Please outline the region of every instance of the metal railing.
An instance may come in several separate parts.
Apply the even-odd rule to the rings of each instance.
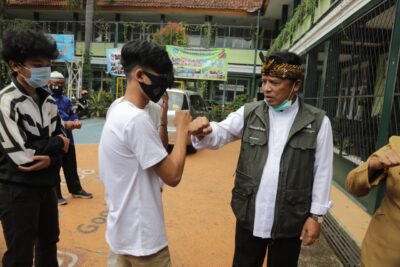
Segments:
[[[305,79],[304,96],[306,102],[324,109],[332,124],[334,142],[336,153],[334,167],[334,178],[338,185],[344,187],[344,182],[347,174],[355,165],[367,160],[369,155],[388,142],[387,136],[400,134],[400,78],[399,61],[400,37],[397,24],[400,23],[399,4],[397,0],[381,0],[365,14],[358,18],[351,24],[330,37],[327,41],[312,49],[306,56],[307,62],[307,75]],[[356,245],[334,220],[332,216],[328,215],[323,231],[329,243],[341,260],[344,266],[359,266],[359,260],[360,252]],[[365,198],[356,200],[372,214],[379,205],[385,192],[382,185],[372,191]],[[397,68],[395,73],[392,69]]]
[[[185,44],[192,47],[217,47],[241,49],[253,49],[257,38],[255,26],[241,26],[208,24],[164,23],[130,22],[124,21],[116,22],[98,20],[93,22],[93,35],[92,42],[105,43],[125,43],[132,40],[150,40],[159,37],[163,45],[170,45],[179,44],[176,38],[182,38]],[[85,32],[85,21],[26,21],[18,20],[30,26],[44,31],[48,33],[59,34],[74,34],[77,42],[84,42]],[[3,29],[15,24],[12,20],[2,20],[0,24]],[[261,40],[263,39],[262,32],[258,36]],[[259,42],[259,47],[263,46],[262,42]]]
[[[319,106],[325,110],[331,121],[333,130],[336,153],[356,163],[360,163],[376,150],[383,104],[388,57],[396,9],[395,0],[386,0],[348,27],[342,30],[320,46],[309,53],[317,57],[316,73],[313,84],[316,88],[305,88],[305,101],[311,104]],[[397,86],[394,95],[394,101],[390,134],[400,134],[400,120],[399,75],[397,75]]]

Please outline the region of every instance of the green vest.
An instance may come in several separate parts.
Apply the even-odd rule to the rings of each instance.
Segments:
[[[278,186],[275,207],[275,213],[272,231],[272,238],[288,238],[300,236],[303,225],[309,214],[311,206],[315,155],[317,136],[326,112],[306,104],[298,97],[299,109],[291,129],[281,157]],[[253,233],[254,224],[256,196],[268,155],[269,125],[268,107],[264,101],[246,104],[244,108],[244,126],[239,159],[237,167],[235,183],[232,193],[231,206],[239,224]]]

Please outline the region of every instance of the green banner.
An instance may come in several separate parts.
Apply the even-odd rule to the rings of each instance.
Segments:
[[[174,76],[177,78],[192,79],[211,80],[226,81],[228,74],[228,62],[227,58],[229,54],[229,49],[198,49],[174,46],[167,46],[167,51],[174,65]]]

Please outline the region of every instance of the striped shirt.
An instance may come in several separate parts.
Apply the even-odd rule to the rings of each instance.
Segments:
[[[32,181],[26,180],[27,173],[20,173],[16,170],[18,165],[33,164],[33,155],[49,155],[52,160],[52,166],[48,167],[54,170],[44,170],[44,172],[38,172],[36,174],[57,175],[57,166],[54,166],[59,160],[63,143],[60,137],[55,137],[62,133],[61,122],[58,113],[57,106],[54,100],[47,91],[41,88],[35,90],[39,98],[38,103],[24,91],[23,87],[19,85],[15,78],[12,83],[0,91],[0,139],[1,143],[0,152],[0,182],[5,181],[17,183],[21,182],[31,184],[51,184],[55,182],[48,179],[43,181]],[[45,177],[38,180],[47,179]]]

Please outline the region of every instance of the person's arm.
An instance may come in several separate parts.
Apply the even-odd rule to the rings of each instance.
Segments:
[[[314,173],[314,179],[312,193],[312,201],[310,211],[311,214],[319,216],[325,215],[331,206],[330,195],[330,190],[332,181],[333,163],[333,141],[331,125],[329,119],[325,116],[318,134],[315,154]],[[320,234],[320,225],[314,218],[308,217],[304,225],[301,237],[304,245],[312,245],[319,236]]]
[[[317,215],[325,215],[331,206],[330,195],[330,191],[332,182],[333,172],[333,138],[331,125],[329,119],[325,116],[323,120],[322,124],[317,137],[317,142],[315,154],[314,173],[314,179],[312,193],[312,202],[310,212]]]
[[[195,148],[199,150],[204,148],[217,149],[233,141],[241,138],[243,133],[244,121],[244,107],[241,107],[236,111],[229,114],[227,118],[223,121],[218,123],[216,122],[209,122],[206,117],[201,117],[197,118],[190,124],[189,129],[191,136],[192,143]]]
[[[154,166],[155,172],[160,176],[164,183],[170,186],[175,187],[180,183],[184,167],[185,162],[187,145],[188,131],[189,124],[192,119],[189,112],[183,111],[176,111],[174,122],[176,129],[176,139],[174,147],[170,155],[169,155],[162,161],[158,164]]]
[[[160,123],[158,127],[158,131],[159,135],[164,147],[167,148],[168,146],[169,141],[168,136],[168,119],[167,115],[168,111],[168,96],[166,92],[162,98],[163,102],[161,106],[160,115]]]
[[[364,196],[368,194],[370,190],[378,185],[387,178],[387,169],[396,166],[400,165],[400,154],[391,148],[389,144],[371,155],[367,161],[351,171],[348,175],[346,179],[345,187],[348,192],[358,197]]]
[[[66,109],[66,113],[68,116],[68,120],[71,121],[75,121],[79,120],[79,119],[76,113],[73,112],[73,106],[70,100],[70,99],[65,96],[64,98],[65,100]]]
[[[54,116],[50,127],[52,127],[52,136],[25,143],[25,146],[31,149],[35,150],[35,155],[33,158],[34,164],[28,166],[24,166],[20,165],[18,168],[22,171],[29,172],[41,170],[49,167],[50,166],[61,166],[62,162],[62,152],[67,153],[69,148],[70,141],[65,135],[60,116],[55,112],[53,112]]]
[[[28,164],[32,164],[36,160],[42,161],[42,160],[46,161],[45,164],[40,164],[40,167],[50,165],[50,158],[47,154],[43,157],[37,158],[41,154],[36,153],[48,146],[50,141],[55,143],[53,144],[60,149],[62,148],[62,141],[61,137],[56,137],[53,139],[47,139],[38,141],[33,147],[35,148],[28,147],[26,141],[26,136],[20,135],[25,131],[18,126],[19,117],[19,113],[14,110],[11,110],[11,102],[5,97],[3,97],[0,106],[0,132],[2,139],[1,145],[7,155],[15,165],[19,166]],[[37,170],[36,167],[33,169]]]
[[[173,150],[169,156],[162,144],[155,127],[147,113],[136,117],[132,122],[133,123],[127,125],[126,136],[128,144],[131,149],[135,154],[138,161],[144,171],[152,167],[157,174],[167,185],[176,186],[180,182],[185,161],[186,149],[186,141],[188,133],[188,125],[192,119],[188,112],[181,111],[177,111],[174,121],[177,129],[177,139]]]
[[[80,129],[82,125],[81,124],[78,117],[73,111],[73,107],[71,102],[66,96],[62,96],[62,97],[57,103],[58,112],[62,120],[62,123],[65,128],[69,130]]]

